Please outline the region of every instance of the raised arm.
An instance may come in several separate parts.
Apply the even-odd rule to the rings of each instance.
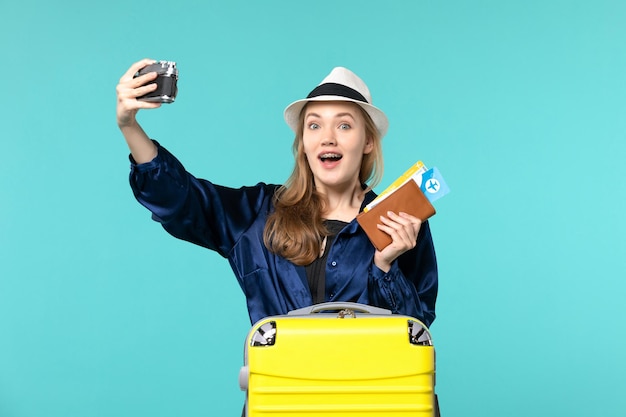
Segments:
[[[157,156],[157,148],[136,120],[136,114],[141,109],[152,109],[160,107],[162,103],[154,103],[137,100],[138,97],[153,91],[157,88],[157,84],[151,82],[157,78],[157,72],[150,73],[134,78],[135,74],[142,68],[156,61],[149,59],[144,59],[133,64],[120,79],[116,88],[117,96],[117,123],[127,143],[133,157],[137,163],[144,163],[149,162]]]

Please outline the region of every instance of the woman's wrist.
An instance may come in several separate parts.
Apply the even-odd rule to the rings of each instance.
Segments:
[[[149,162],[157,156],[158,150],[156,146],[148,136],[140,125],[135,120],[134,123],[128,125],[120,126],[120,129],[126,141],[130,151],[133,157],[138,164]]]
[[[374,256],[374,265],[377,267],[382,271],[386,273],[391,269],[391,263],[390,263],[383,259],[381,259],[380,252],[377,252]]]

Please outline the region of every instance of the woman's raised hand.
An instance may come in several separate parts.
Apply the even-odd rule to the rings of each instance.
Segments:
[[[160,107],[161,103],[146,102],[136,99],[139,97],[157,89],[157,83],[150,82],[157,78],[157,73],[153,72],[134,78],[135,74],[142,68],[157,61],[149,59],[144,59],[133,64],[120,79],[116,88],[117,96],[117,122],[119,127],[122,128],[135,123],[135,117],[139,109],[152,109]]]
[[[152,81],[156,79],[158,73],[154,72],[148,73],[135,78],[135,74],[142,68],[157,61],[149,59],[144,59],[133,64],[120,79],[116,88],[117,96],[117,123],[128,145],[132,155],[137,163],[143,163],[151,161],[158,153],[156,146],[150,139],[136,120],[136,115],[139,109],[153,109],[161,106],[160,102],[155,103],[137,100],[137,98],[156,89],[158,85]]]

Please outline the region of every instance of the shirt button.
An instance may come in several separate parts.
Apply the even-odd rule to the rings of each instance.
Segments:
[[[337,262],[336,261],[332,261],[331,264],[334,268],[337,264]]]
[[[333,293],[332,292],[329,296],[329,299],[333,299],[335,294]]]

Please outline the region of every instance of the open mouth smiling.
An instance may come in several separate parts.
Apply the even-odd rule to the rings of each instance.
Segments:
[[[343,158],[341,154],[333,153],[324,153],[319,156],[319,159],[323,162],[333,162],[338,161]]]

